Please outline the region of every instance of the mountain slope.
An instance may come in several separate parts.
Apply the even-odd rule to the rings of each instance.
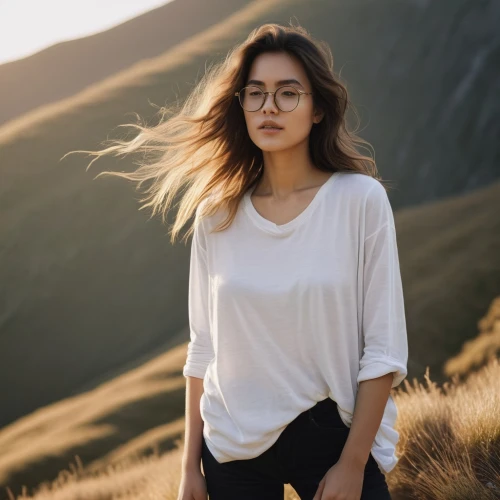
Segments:
[[[500,220],[497,215],[500,211],[500,181],[462,196],[451,197],[424,205],[397,211],[396,217],[409,339],[410,360],[409,365],[409,378],[417,373],[422,375],[428,365],[432,378],[440,382],[444,381],[443,364],[460,351],[464,341],[477,337],[477,319],[484,316],[491,302],[500,292]]]
[[[4,395],[0,425],[4,425],[41,406],[59,400],[88,386],[96,378],[155,351],[186,326],[189,246],[170,244],[167,229],[158,219],[148,220],[149,215],[138,209],[138,195],[130,185],[115,179],[93,179],[101,166],[107,170],[131,168],[130,159],[120,162],[107,158],[86,172],[87,160],[81,155],[71,155],[59,162],[67,151],[95,148],[118,124],[131,118],[125,114],[135,110],[144,117],[153,112],[150,102],[174,101],[178,94],[175,84],[194,81],[208,54],[215,53],[260,19],[269,16],[286,2],[274,1],[256,2],[220,25],[192,38],[158,58],[142,62],[72,97],[24,116],[23,120],[0,129],[0,148],[2,155],[0,166],[0,239],[2,243],[0,265],[0,364],[3,375],[0,379],[0,392]],[[183,84],[183,94],[190,84]]]

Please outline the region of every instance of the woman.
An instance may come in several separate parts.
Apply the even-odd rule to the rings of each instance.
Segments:
[[[393,214],[385,189],[377,178],[374,160],[359,153],[355,147],[366,142],[347,129],[346,114],[349,103],[346,89],[333,74],[333,59],[328,46],[314,40],[303,28],[266,24],[253,31],[224,61],[210,69],[176,115],[152,128],[137,126],[142,132],[129,144],[120,143],[97,154],[160,151],[160,158],[130,173],[103,172],[141,182],[153,180],[147,205],[165,214],[176,190],[187,181],[191,185],[181,200],[172,233],[173,238],[193,213],[189,292],[190,341],[183,373],[187,381],[185,444],[178,500],[206,499],[271,500],[283,498],[284,484],[290,483],[302,499],[391,499],[384,476],[398,463],[395,448],[399,436],[394,427],[398,411],[389,392],[406,377],[407,343],[403,296]]]

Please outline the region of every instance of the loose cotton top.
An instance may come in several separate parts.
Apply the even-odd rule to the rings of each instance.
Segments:
[[[203,435],[210,451],[219,463],[257,457],[273,445],[288,424],[301,413],[328,397],[334,400],[343,422],[350,428],[359,382],[393,373],[392,388],[398,386],[406,376],[408,351],[404,304],[393,213],[384,186],[373,177],[355,172],[335,172],[319,189],[309,205],[295,219],[279,226],[259,214],[249,196],[254,188],[246,190],[231,225],[222,232],[209,232],[227,216],[218,210],[214,215],[199,217],[204,200],[197,207],[191,250],[189,281],[189,313],[190,335],[183,375],[204,379],[199,412],[204,422]],[[383,472],[391,472],[398,460],[394,450],[400,434],[394,428],[398,409],[390,395],[370,452]]]

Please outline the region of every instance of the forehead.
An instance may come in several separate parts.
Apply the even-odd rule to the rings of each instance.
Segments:
[[[262,81],[269,86],[273,86],[278,81],[286,79],[295,79],[300,82],[304,86],[308,85],[309,81],[301,63],[294,55],[284,52],[260,53],[254,60],[249,70],[248,80],[258,80]]]

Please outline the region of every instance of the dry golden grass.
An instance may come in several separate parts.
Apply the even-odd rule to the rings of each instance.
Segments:
[[[406,498],[444,500],[462,499],[466,500],[500,498],[500,391],[500,364],[498,359],[494,358],[478,372],[473,373],[462,383],[458,383],[458,377],[440,387],[425,376],[425,385],[415,382],[403,381],[404,389],[398,392],[395,400],[399,410],[397,428],[400,433],[398,448],[401,457],[397,466],[388,477],[388,483],[396,498]]]
[[[489,363],[460,383],[456,378],[440,387],[427,376],[423,385],[414,378],[411,384],[407,379],[393,394],[399,410],[397,429],[400,434],[397,453],[400,457],[397,467],[386,476],[394,500],[476,500],[492,500],[500,496],[500,361],[492,358]],[[26,486],[18,496],[10,492],[9,500],[72,500],[153,499],[176,500],[180,479],[184,421],[183,417],[169,424],[146,430],[139,436],[98,460],[86,466],[77,454],[75,463],[61,471],[55,480],[42,482],[30,492]],[[25,452],[23,456],[18,456],[20,449],[29,449],[28,442],[38,441],[31,449],[38,449],[39,456],[66,447],[73,448],[74,432],[80,428],[80,437],[87,436],[90,442],[99,438],[91,432],[99,432],[90,422],[98,416],[111,412],[114,406],[150,396],[157,379],[157,391],[167,391],[182,380],[182,375],[172,375],[171,382],[158,380],[168,353],[89,393],[49,407],[12,426],[10,430],[10,450],[6,459],[31,460],[33,456]],[[183,344],[171,352],[168,361],[180,365],[187,345]],[[174,448],[161,453],[159,443],[168,435],[173,440]],[[297,496],[290,484],[285,487],[285,500],[298,500]],[[9,442],[4,431],[0,436],[2,451]],[[149,383],[149,394],[141,394],[141,388],[147,389]],[[102,432],[114,432],[112,426]],[[146,448],[154,452],[145,455]]]

